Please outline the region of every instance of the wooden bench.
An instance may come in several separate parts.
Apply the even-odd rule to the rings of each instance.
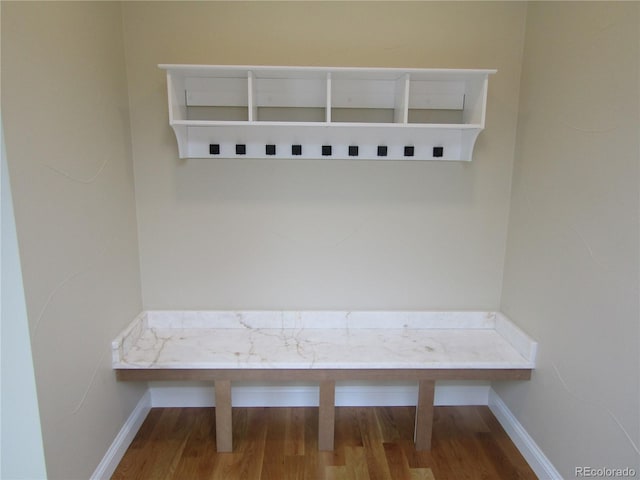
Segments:
[[[502,314],[491,312],[143,312],[113,342],[113,366],[120,381],[164,381],[191,380],[213,382],[215,391],[216,439],[218,452],[232,452],[232,383],[244,381],[273,382],[291,381],[316,382],[319,386],[319,450],[332,450],[334,443],[335,384],[339,381],[373,381],[404,380],[418,382],[418,392],[414,436],[416,450],[430,450],[435,384],[437,380],[529,380],[534,366],[537,345]]]

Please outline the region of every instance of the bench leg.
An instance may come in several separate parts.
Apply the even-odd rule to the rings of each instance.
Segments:
[[[415,447],[417,451],[431,450],[431,442],[434,408],[434,401],[435,381],[431,380],[420,380],[418,383],[418,404],[416,409],[414,437]]]
[[[216,380],[214,384],[215,392],[215,410],[216,432],[216,443],[218,452],[232,452],[232,417],[231,394],[231,384],[230,380]]]
[[[330,451],[334,449],[334,435],[335,413],[335,381],[321,381],[320,386],[319,413],[319,435],[318,446],[320,451]]]

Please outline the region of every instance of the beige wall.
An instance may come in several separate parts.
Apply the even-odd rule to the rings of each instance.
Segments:
[[[526,6],[520,3],[354,2],[291,3],[257,2],[132,2],[123,4],[124,34],[132,114],[132,130],[144,308],[387,309],[494,309],[499,306]],[[486,130],[480,135],[472,163],[402,162],[340,162],[280,160],[178,160],[175,139],[168,123],[165,77],[157,63],[497,68],[499,72],[490,79]]]
[[[142,393],[143,386],[117,384],[110,363],[110,342],[121,328],[141,310],[141,303],[127,97],[120,4],[116,3],[80,2],[2,3],[2,109],[20,249],[46,459],[48,478],[65,480],[89,478]]]
[[[609,467],[633,467],[640,472],[639,319],[639,152],[638,127],[640,108],[639,98],[640,20],[638,3],[534,3],[528,9],[521,99],[502,308],[539,342],[539,363],[531,382],[497,387],[498,392],[565,479],[574,477],[576,466]]]

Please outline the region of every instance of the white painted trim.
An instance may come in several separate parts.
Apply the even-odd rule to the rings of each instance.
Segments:
[[[563,480],[563,478],[533,439],[494,390],[490,389],[488,406],[520,452],[538,477],[542,479],[555,480]]]
[[[297,406],[318,406],[318,386],[309,384],[295,385],[237,385],[232,388],[233,405],[239,407],[254,407],[263,406],[274,407]],[[336,406],[415,406],[417,401],[417,386],[406,384],[384,385],[363,383],[336,385]],[[150,382],[151,407],[207,407],[214,406],[214,391],[212,386],[190,383],[172,383]],[[435,406],[472,405],[488,405],[490,386],[484,382],[440,382],[436,387]]]
[[[103,480],[110,479],[144,421],[152,406],[151,393],[147,390],[125,422],[101,461],[89,480]]]
[[[152,408],[189,407],[215,407],[214,392],[213,386],[187,385],[178,384],[174,385],[172,382],[164,384],[161,382],[149,382],[149,390]]]

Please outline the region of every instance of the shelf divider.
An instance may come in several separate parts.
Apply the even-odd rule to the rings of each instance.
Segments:
[[[409,92],[410,84],[410,74],[408,72],[396,81],[395,92],[394,121],[396,123],[401,123],[405,124],[408,123]]]
[[[248,89],[248,122],[254,122],[258,120],[257,93],[257,81],[253,72],[251,71],[247,71]]]
[[[332,79],[331,72],[327,72],[326,77],[326,122],[331,124],[331,120],[332,116],[331,114],[332,104],[331,100],[332,92]]]

